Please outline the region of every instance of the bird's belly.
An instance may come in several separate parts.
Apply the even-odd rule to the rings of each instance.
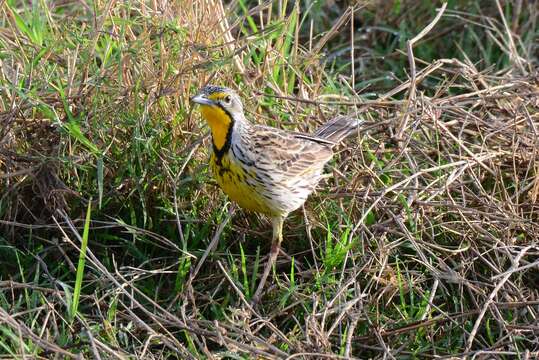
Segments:
[[[266,192],[262,185],[253,180],[249,173],[234,161],[230,161],[227,156],[222,157],[220,164],[216,160],[214,155],[210,160],[210,164],[214,177],[221,188],[228,196],[231,200],[235,202],[244,209],[273,216],[281,215],[281,211],[273,203],[272,199],[265,197]]]

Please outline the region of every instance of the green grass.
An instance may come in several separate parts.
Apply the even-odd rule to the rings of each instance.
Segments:
[[[534,327],[539,310],[536,266],[517,268],[536,263],[538,251],[537,202],[539,195],[537,136],[539,126],[537,94],[537,10],[533,1],[523,1],[520,8],[509,2],[450,1],[441,20],[413,49],[418,74],[443,61],[416,84],[417,102],[408,105],[410,68],[405,45],[435,17],[439,5],[429,1],[358,2],[352,10],[340,2],[234,2],[221,11],[217,3],[182,1],[162,3],[108,2],[60,3],[7,1],[0,12],[0,293],[0,355],[6,358],[99,357],[136,358],[283,358],[304,352],[299,358],[429,358],[437,356],[473,356],[488,350],[502,358],[537,356],[539,343]],[[266,218],[236,209],[226,225],[232,205],[211,178],[207,165],[209,152],[207,127],[188,101],[207,81],[237,89],[251,121],[307,133],[338,113],[356,114],[367,122],[360,136],[349,140],[328,167],[329,176],[301,209],[290,215],[285,224],[283,250],[257,309],[248,307],[270,248],[271,224]],[[492,304],[485,303],[502,278],[496,275],[518,268],[498,289]],[[395,138],[407,108],[409,112],[402,139]],[[471,332],[483,307],[489,306],[475,334]],[[516,265],[512,260],[527,245],[532,246]],[[349,15],[353,12],[355,28],[352,39]],[[214,237],[219,241],[204,257]],[[384,97],[403,83],[402,89]]]
[[[71,302],[69,314],[72,321],[77,314],[79,305],[82,283],[84,276],[84,271],[86,258],[86,254],[88,243],[89,230],[91,219],[91,200],[88,205],[83,231],[79,257],[77,266],[76,275],[75,286],[73,292],[73,296]],[[67,301],[68,305],[71,301]]]

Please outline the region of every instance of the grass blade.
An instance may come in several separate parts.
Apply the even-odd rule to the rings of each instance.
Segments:
[[[77,314],[80,296],[85,264],[86,253],[88,240],[90,220],[91,218],[91,198],[88,203],[88,204],[84,226],[81,246],[77,268],[75,286],[73,296],[73,300],[71,306],[71,320],[73,320]]]
[[[97,159],[97,173],[98,191],[98,195],[99,199],[98,204],[99,204],[99,208],[100,210],[102,206],[103,190],[103,173],[104,167],[103,160],[102,156]]]

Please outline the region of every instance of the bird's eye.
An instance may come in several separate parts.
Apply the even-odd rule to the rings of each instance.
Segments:
[[[231,102],[231,97],[232,96],[228,95],[224,98],[224,102],[227,104],[230,104]]]

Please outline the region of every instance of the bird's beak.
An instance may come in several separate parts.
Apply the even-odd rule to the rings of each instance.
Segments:
[[[204,94],[199,94],[191,98],[191,101],[198,104],[205,105],[214,105],[214,102],[206,97]]]

